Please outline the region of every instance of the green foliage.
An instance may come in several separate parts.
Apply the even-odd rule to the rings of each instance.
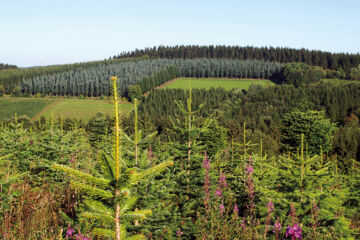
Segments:
[[[142,93],[145,93],[166,82],[179,76],[179,71],[177,67],[173,66],[169,66],[169,67],[149,76],[142,79],[138,82],[139,85]]]
[[[291,84],[295,85],[297,87],[306,84],[310,83],[317,82],[323,77],[326,75],[320,67],[312,67],[304,63],[287,63],[289,64],[285,64],[281,72],[283,80],[284,83]]]
[[[348,185],[342,180],[342,176],[334,174],[332,164],[323,160],[321,156],[308,157],[304,154],[303,145],[301,146],[302,152],[298,155],[293,155],[285,157],[279,157],[276,162],[272,162],[266,161],[263,165],[265,168],[260,172],[260,166],[255,158],[255,166],[254,175],[256,178],[256,183],[257,195],[261,200],[259,204],[259,214],[265,218],[267,211],[266,206],[267,202],[272,201],[275,206],[275,215],[280,216],[281,222],[286,226],[291,224],[291,219],[287,218],[289,207],[293,202],[296,211],[296,216],[298,220],[302,225],[303,235],[311,236],[312,228],[314,221],[311,214],[314,204],[319,208],[318,219],[318,232],[327,237],[332,236],[336,238],[352,239],[353,233],[350,227],[350,222],[348,217],[344,212],[346,211],[344,205],[349,193]]]
[[[45,107],[53,102],[53,101],[49,100],[31,99],[26,100],[14,99],[1,99],[0,102],[0,121],[4,120],[5,119],[13,117],[16,112],[18,116],[25,115],[31,118],[35,116],[38,113]]]
[[[350,69],[350,77],[351,79],[360,80],[360,64],[356,67],[354,67]]]
[[[90,147],[84,129],[76,129],[64,132],[60,127],[52,121],[47,123],[45,130],[37,132],[37,130],[27,129],[23,128],[23,123],[19,123],[16,117],[15,121],[9,123],[0,129],[0,155],[6,155],[11,154],[11,168],[16,172],[22,173],[28,171],[30,172],[30,176],[40,182],[45,179],[50,180],[60,180],[58,177],[49,167],[54,163],[59,163],[73,166],[77,168],[80,167],[84,169],[91,165],[90,159],[91,153]]]
[[[206,148],[207,153],[210,159],[215,158],[215,156],[223,151],[227,146],[227,129],[223,127],[216,120],[209,118],[207,118],[200,122],[202,122],[203,126],[206,126],[206,131],[201,131],[200,135],[198,137],[198,141],[200,141]]]
[[[0,63],[0,70],[9,69],[14,69],[18,67],[16,65],[12,65]]]
[[[224,59],[205,59],[164,59],[142,60],[135,59],[131,61],[114,62],[106,64],[99,64],[81,68],[72,68],[67,71],[54,74],[47,74],[23,79],[20,84],[13,82],[4,85],[5,89],[9,88],[13,89],[19,86],[23,93],[32,94],[40,93],[58,96],[70,95],[71,96],[94,96],[109,95],[111,87],[107,80],[111,75],[118,75],[118,84],[120,87],[120,94],[124,96],[130,85],[138,84],[141,88],[143,94],[144,93],[167,81],[179,76],[190,77],[219,77],[242,78],[270,78],[272,75],[280,70],[282,65],[278,63],[255,60],[249,60],[245,61]]]
[[[29,79],[36,78],[40,76],[52,75],[75,70],[80,68],[85,70],[85,69],[100,65],[105,65],[123,62],[135,60],[146,59],[146,57],[137,58],[127,59],[127,58],[119,60],[113,60],[97,61],[81,63],[62,65],[55,65],[42,67],[22,68],[11,67],[0,72],[0,85],[4,86],[7,94],[10,94],[15,87],[20,84],[25,79]],[[37,92],[43,93],[43,91],[39,91]]]
[[[5,94],[5,90],[3,86],[4,85],[0,85],[0,97],[1,97]]]
[[[140,210],[134,209],[137,200],[137,196],[134,192],[134,185],[154,174],[159,173],[174,163],[168,160],[160,163],[144,170],[139,170],[131,166],[123,157],[120,151],[120,137],[122,132],[119,125],[118,95],[116,85],[117,78],[112,76],[113,92],[114,90],[115,122],[113,140],[114,147],[113,154],[109,154],[107,150],[101,152],[97,166],[94,170],[94,175],[90,174],[62,165],[54,164],[53,168],[64,172],[71,177],[71,183],[72,187],[87,195],[84,202],[86,206],[86,210],[81,212],[80,218],[94,226],[92,233],[97,236],[120,240],[121,239],[146,239],[141,235],[128,236],[126,228],[132,221],[137,220],[144,219],[147,215],[151,214],[151,210]]]
[[[302,112],[296,109],[291,112],[284,115],[282,121],[281,134],[282,132],[281,140],[283,149],[287,152],[291,152],[296,153],[296,152],[301,144],[301,135],[304,134],[306,146],[306,150],[309,155],[320,154],[322,146],[322,151],[327,152],[331,149],[331,140],[332,140],[335,128],[335,124],[330,123],[330,120],[325,118],[325,113],[317,111],[310,111]]]
[[[108,130],[110,126],[110,119],[105,117],[102,113],[97,113],[94,117],[90,119],[86,127],[89,135],[89,141],[94,145],[102,142],[104,137],[106,137]]]
[[[129,101],[134,102],[134,100],[135,98],[140,99],[142,95],[142,91],[139,85],[130,85],[128,88],[127,92],[128,98]]]
[[[19,86],[17,86],[12,90],[11,95],[14,97],[20,97],[21,95],[21,90]]]
[[[160,46],[151,48],[139,49],[129,52],[125,52],[113,58],[122,58],[146,56],[152,58],[182,58],[186,59],[201,58],[220,58],[246,60],[257,60],[281,62],[285,63],[298,62],[303,62],[309,65],[320,66],[323,68],[338,69],[339,67],[345,69],[356,66],[360,63],[360,54],[334,53],[304,49],[298,49],[279,47],[257,47],[247,46],[243,47],[239,46],[229,46],[219,45],[215,46],[211,45],[207,46],[189,45],[182,45],[178,46]]]
[[[355,125],[356,126],[347,126],[338,128],[335,132],[333,142],[333,149],[330,153],[336,154],[339,160],[338,163],[340,168],[344,170],[349,171],[353,167],[353,163],[356,159],[360,159],[360,131],[359,127]]]
[[[3,217],[5,212],[9,210],[11,199],[15,197],[20,193],[16,191],[11,191],[11,184],[20,182],[21,179],[28,174],[28,172],[24,172],[20,174],[17,173],[11,165],[11,158],[12,156],[13,155],[9,154],[4,156],[0,155],[0,187],[1,185],[0,192],[0,203],[1,201],[0,209],[0,213]]]

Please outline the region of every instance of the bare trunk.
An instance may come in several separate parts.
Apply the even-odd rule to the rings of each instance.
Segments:
[[[116,204],[115,222],[116,226],[116,240],[121,240],[121,236],[120,221],[120,208],[119,204]],[[117,188],[116,192],[116,196],[118,196],[120,192],[119,191]]]

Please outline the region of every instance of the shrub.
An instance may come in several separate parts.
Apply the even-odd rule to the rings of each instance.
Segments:
[[[141,89],[139,85],[130,85],[128,88],[127,92],[128,96],[128,100],[132,102],[134,102],[135,97],[137,99],[139,99],[140,98],[142,93]]]
[[[296,86],[297,87],[305,84],[319,81],[323,77],[327,74],[321,69],[323,68],[319,67],[316,67],[310,66],[304,63],[287,63],[289,64],[285,64],[281,73],[282,74],[283,82],[288,84],[292,84]]]

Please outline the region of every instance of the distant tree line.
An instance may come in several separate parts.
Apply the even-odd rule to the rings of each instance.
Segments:
[[[0,63],[0,70],[11,69],[15,69],[18,67],[15,65],[13,65]]]
[[[81,95],[86,96],[95,96],[108,95],[110,92],[109,80],[111,76],[118,76],[120,95],[127,96],[128,86],[138,84],[143,93],[177,76],[190,77],[219,77],[242,78],[258,78],[262,79],[269,78],[275,73],[281,70],[282,64],[257,60],[247,60],[245,61],[225,59],[161,59],[130,61],[119,62],[108,64],[99,64],[83,68],[76,68],[69,71],[55,74],[42,75],[29,79],[24,79],[19,86],[20,90],[23,94],[34,94],[38,93],[64,96],[65,95],[77,96]],[[17,93],[19,89],[14,88]],[[168,67],[173,66],[173,68]]]
[[[236,46],[206,46],[188,45],[186,46],[162,46],[142,49],[138,49],[128,52],[124,52],[112,58],[114,59],[131,57],[148,56],[153,59],[157,57],[164,58],[181,58],[185,59],[202,58],[223,58],[245,60],[258,60],[279,62],[283,63],[296,62],[302,62],[309,65],[320,66],[325,69],[333,69],[335,70],[341,68],[349,72],[351,67],[357,67],[360,63],[360,54],[338,53],[333,53],[316,50],[286,48],[278,47],[256,47],[248,46],[244,47]]]

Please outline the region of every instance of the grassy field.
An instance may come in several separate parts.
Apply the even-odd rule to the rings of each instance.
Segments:
[[[218,78],[178,78],[167,85],[163,87],[166,88],[176,88],[187,89],[188,87],[188,80],[190,79],[192,89],[193,88],[202,88],[209,89],[212,87],[222,87],[226,89],[226,90],[230,90],[234,88],[237,88],[248,89],[251,84],[257,84],[266,85],[270,86],[275,84],[268,80],[248,79],[240,79]]]
[[[113,104],[109,101],[104,101],[92,99],[40,99],[31,98],[27,99],[17,99],[5,98],[0,100],[0,121],[6,118],[13,117],[16,111],[18,116],[22,115],[26,115],[33,120],[37,120],[42,116],[49,117],[53,114],[57,119],[61,114],[64,118],[77,116],[85,121],[87,121],[98,112],[101,112],[105,115],[114,115]],[[128,103],[123,103],[119,105],[121,112],[128,114],[133,109],[133,105]]]
[[[72,99],[66,100],[56,102],[46,108],[34,118],[38,118],[42,115],[46,117],[50,117],[53,113],[57,119],[61,114],[64,118],[69,117],[73,117],[74,115],[86,121],[88,120],[98,112],[100,112],[105,115],[109,114],[111,117],[114,113],[114,105],[109,101],[92,100],[84,99],[83,100],[79,99]],[[133,108],[132,104],[124,103],[119,105],[120,111],[126,114],[130,112]]]

